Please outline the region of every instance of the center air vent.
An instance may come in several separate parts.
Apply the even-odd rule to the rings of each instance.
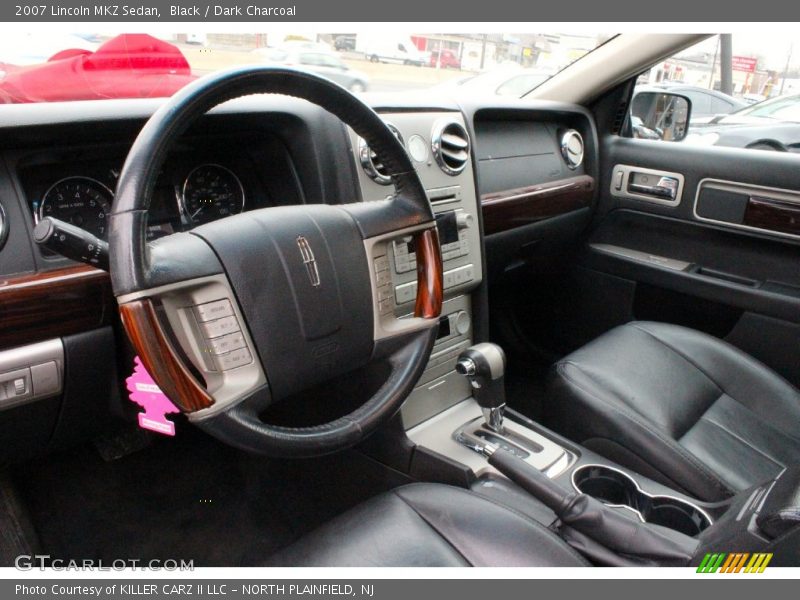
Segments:
[[[454,121],[439,121],[433,129],[431,143],[434,157],[442,170],[448,175],[455,176],[461,173],[465,168],[469,158],[470,141],[466,130],[462,125]]]
[[[377,183],[381,185],[390,185],[391,179],[385,166],[382,161],[372,149],[367,144],[365,140],[359,138],[359,156],[362,167],[368,176]],[[400,142],[404,147],[404,142],[402,136],[396,126],[390,123],[386,123],[386,125]]]

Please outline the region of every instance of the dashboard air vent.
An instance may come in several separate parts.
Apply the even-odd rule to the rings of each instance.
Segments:
[[[454,121],[440,121],[434,127],[431,142],[433,154],[440,168],[448,175],[455,176],[461,173],[465,168],[469,159],[470,143],[468,133],[462,125]]]
[[[365,140],[359,138],[359,156],[362,167],[366,173],[372,180],[381,185],[387,185],[391,184],[391,179],[387,171],[385,166],[374,151],[368,146]],[[385,123],[402,145],[404,145],[404,141],[400,132],[397,127],[390,123]]]
[[[575,170],[582,164],[584,156],[584,142],[582,137],[578,131],[571,129],[563,133],[560,144],[562,156],[569,169]]]

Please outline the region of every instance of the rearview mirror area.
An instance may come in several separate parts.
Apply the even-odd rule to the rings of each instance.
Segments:
[[[635,95],[631,104],[630,119],[632,134],[635,138],[669,141],[680,141],[686,138],[691,111],[691,102],[687,97],[678,94],[661,92],[640,92]]]

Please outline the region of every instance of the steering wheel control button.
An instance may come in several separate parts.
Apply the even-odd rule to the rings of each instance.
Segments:
[[[413,247],[413,237],[408,236],[393,242],[394,259],[396,272],[400,274],[414,270],[416,267],[416,254]]]
[[[216,357],[219,368],[223,371],[229,370],[249,364],[252,362],[252,356],[249,350],[245,347]]]
[[[212,354],[216,355],[220,355],[243,348],[247,346],[243,335],[241,332],[237,332],[213,339],[208,340],[208,345]]]
[[[227,298],[215,301],[202,304],[195,307],[195,311],[199,322],[205,322],[234,315],[230,301]]]
[[[374,261],[374,267],[376,274],[378,274],[384,271],[388,271],[390,267],[389,260],[386,255],[382,255],[375,258]]]
[[[232,333],[240,331],[240,328],[237,320],[235,316],[228,316],[223,318],[200,323],[200,326],[206,338],[209,339],[220,337]]]
[[[398,305],[404,304],[412,301],[416,299],[417,289],[417,282],[412,282],[397,286],[395,290],[395,300]]]

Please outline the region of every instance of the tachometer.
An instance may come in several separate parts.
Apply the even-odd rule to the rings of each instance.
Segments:
[[[181,197],[184,213],[193,224],[201,224],[242,212],[244,208],[245,196],[243,187],[237,176],[229,169],[217,164],[207,164],[196,167],[189,173],[183,185]]]
[[[42,198],[38,213],[39,218],[52,217],[70,223],[87,231],[104,240],[107,238],[107,223],[113,200],[113,192],[103,184],[92,178],[80,176],[72,176],[58,181],[47,190]]]

